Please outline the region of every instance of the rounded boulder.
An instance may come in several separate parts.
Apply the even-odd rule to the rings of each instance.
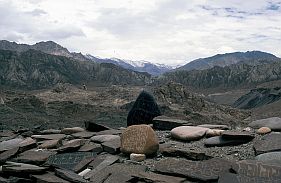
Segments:
[[[130,154],[132,153],[149,155],[153,154],[157,152],[159,148],[159,143],[158,138],[156,134],[152,128],[148,125],[133,125],[125,129],[121,136],[121,152],[122,152],[126,154]]]
[[[181,127],[177,127],[171,130],[171,136],[176,139],[186,141],[190,141],[197,140],[201,139],[206,133],[208,129],[209,130],[208,128],[192,126],[179,126]]]

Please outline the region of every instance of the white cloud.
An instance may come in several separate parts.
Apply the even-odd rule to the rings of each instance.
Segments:
[[[204,0],[124,0],[120,1],[114,0],[36,0],[0,0],[0,39],[32,43],[43,40],[53,40],[73,51],[91,54],[103,57],[116,57],[137,60],[147,60],[170,64],[177,64],[181,62],[186,62],[199,57],[211,56],[218,53],[237,51],[257,50],[266,51],[281,56],[281,52],[278,48],[281,42],[281,1],[267,0],[246,1],[240,0],[216,0],[212,1]]]

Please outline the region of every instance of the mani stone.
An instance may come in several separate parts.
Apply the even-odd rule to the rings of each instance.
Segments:
[[[261,140],[256,140],[254,143],[254,147],[256,155],[258,155],[264,153],[276,151],[281,151],[281,134],[277,133],[271,133],[267,135],[266,135],[261,138]]]
[[[181,126],[185,126],[190,125],[192,124],[187,121],[178,119],[175,119],[164,116],[157,116],[159,117],[155,117],[152,122],[153,122],[153,128],[159,130],[173,130],[171,129]]]
[[[261,161],[265,163],[275,164],[280,166],[281,164],[281,152],[271,152],[267,153],[261,154],[255,157],[256,160]]]
[[[85,126],[86,130],[93,132],[98,132],[106,130],[110,130],[110,128],[96,123],[91,121],[85,121],[84,124],[85,122]]]
[[[273,131],[281,131],[281,118],[277,117],[271,117],[273,118],[268,118],[254,121],[249,124],[250,127],[255,128],[268,127]]]
[[[61,134],[62,133],[69,135],[75,133],[82,132],[86,130],[80,127],[73,127],[71,128],[65,128],[61,130]]]
[[[221,136],[214,136],[216,137],[211,137],[205,140],[204,142],[205,146],[209,147],[218,146],[218,147],[223,146],[239,145],[242,144],[249,142],[242,139],[230,139],[224,138]]]
[[[158,138],[156,134],[152,128],[148,125],[133,125],[125,129],[121,136],[121,152],[126,153],[124,154],[129,154],[133,153],[150,155],[155,153],[158,151],[159,147],[159,143]]]
[[[262,134],[260,135],[266,134],[271,132],[271,129],[267,127],[262,127],[257,130],[257,134]]]
[[[53,155],[50,156],[47,161],[46,164],[61,168],[68,169],[72,169],[80,163],[84,158],[89,158],[94,157],[97,155],[93,152],[74,152],[72,153],[65,153]]]
[[[155,171],[160,173],[163,174],[172,175],[182,177],[186,177],[186,178],[198,181],[205,181],[207,182],[216,181],[221,173],[226,172],[227,172],[231,169],[232,163],[232,162],[222,159],[218,158],[214,158],[209,160],[201,161],[192,161],[184,159],[178,158],[168,158],[159,161],[155,163]]]
[[[144,154],[139,154],[131,153],[130,156],[130,160],[140,162],[145,160],[146,159],[146,155]]]
[[[253,160],[242,160],[244,161],[240,161],[234,164],[232,168],[234,172],[238,174],[240,176],[251,178],[254,180],[261,180],[259,181],[252,181],[255,182],[268,182],[272,181],[273,182],[278,182],[275,180],[281,180],[281,166],[278,166],[261,162]]]
[[[153,118],[161,115],[160,110],[153,96],[147,92],[146,91],[142,91],[137,98],[134,104],[127,117],[127,126],[143,124],[148,124],[152,123],[152,120]]]
[[[203,137],[208,129],[208,128],[199,127],[189,126],[179,126],[181,127],[177,127],[171,130],[171,136],[176,139],[179,140],[188,141],[197,140]]]

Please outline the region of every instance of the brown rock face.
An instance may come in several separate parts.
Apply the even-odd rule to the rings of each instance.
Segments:
[[[149,155],[155,153],[159,148],[159,144],[158,139],[153,129],[148,125],[133,125],[129,127],[122,133],[121,138],[121,152],[128,154],[132,153],[143,154]]]

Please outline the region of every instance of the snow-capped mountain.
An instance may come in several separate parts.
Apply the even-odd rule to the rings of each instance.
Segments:
[[[156,64],[146,61],[140,61],[124,60],[116,58],[105,58],[105,59],[93,56],[89,54],[86,55],[86,57],[91,60],[100,63],[110,63],[121,66],[121,67],[132,70],[140,72],[146,72],[152,75],[156,76],[173,69],[173,67],[162,64]]]

